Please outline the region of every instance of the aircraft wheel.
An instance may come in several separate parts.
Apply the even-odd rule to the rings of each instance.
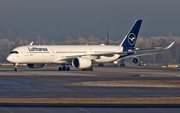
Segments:
[[[67,67],[67,71],[70,71],[70,67]]]
[[[85,71],[85,69],[80,69],[83,71]]]
[[[60,67],[57,69],[60,71],[63,69]]]
[[[104,67],[104,65],[105,64],[101,63],[100,62],[99,67]]]
[[[120,67],[125,67],[125,64],[120,64]]]
[[[92,71],[93,71],[93,67],[90,67],[89,70]]]
[[[62,70],[65,71],[67,70],[65,66],[64,66]]]
[[[87,71],[89,71],[89,68],[84,69]]]
[[[18,68],[14,68],[14,71],[18,71]]]

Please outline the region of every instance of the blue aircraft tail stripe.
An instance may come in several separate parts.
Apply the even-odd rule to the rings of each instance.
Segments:
[[[139,31],[142,21],[143,20],[136,20],[134,24],[128,33],[125,37],[121,44],[119,45],[122,46],[125,48],[134,48],[138,35]]]

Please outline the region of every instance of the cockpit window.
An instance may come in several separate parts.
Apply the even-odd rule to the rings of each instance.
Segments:
[[[17,54],[18,54],[18,51],[11,51],[10,54],[14,54],[12,53]]]

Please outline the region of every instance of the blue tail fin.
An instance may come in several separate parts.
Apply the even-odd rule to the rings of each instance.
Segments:
[[[125,37],[121,44],[119,45],[122,46],[125,48],[134,48],[137,38],[139,31],[142,21],[143,20],[136,20],[134,24],[128,33]]]

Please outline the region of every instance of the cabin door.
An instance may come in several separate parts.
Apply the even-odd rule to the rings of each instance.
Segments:
[[[51,48],[51,56],[54,56],[55,52],[55,50],[54,52]]]
[[[24,52],[25,56],[28,56],[29,53],[27,49],[24,49]]]

